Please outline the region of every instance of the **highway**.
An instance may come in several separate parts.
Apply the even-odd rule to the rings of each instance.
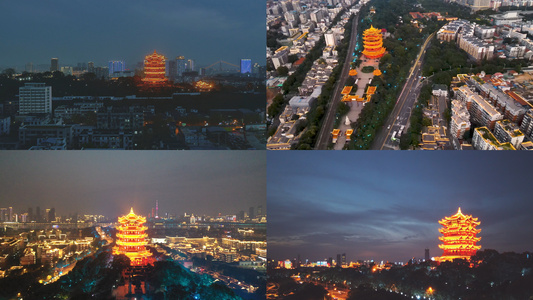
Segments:
[[[316,142],[315,147],[316,150],[326,150],[331,140],[331,134],[334,125],[337,108],[341,99],[341,92],[347,79],[350,68],[350,64],[354,58],[353,54],[357,40],[357,26],[359,22],[359,14],[353,18],[352,28],[349,46],[348,45],[347,53],[341,74],[337,80],[333,92],[332,97],[323,120]]]
[[[430,43],[430,40],[434,37],[435,33],[431,33],[422,46],[418,55],[418,56],[411,69],[405,84],[397,100],[395,107],[383,127],[376,136],[371,147],[371,150],[399,150],[399,138],[394,141],[391,139],[394,133],[397,137],[401,126],[404,126],[402,134],[406,132],[408,127],[412,109],[415,104],[421,89],[421,81],[420,79],[423,60],[426,50]]]

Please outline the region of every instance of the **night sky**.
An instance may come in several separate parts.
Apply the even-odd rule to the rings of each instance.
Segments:
[[[456,213],[459,206],[463,213],[478,217],[480,222],[481,249],[494,249],[500,252],[508,251],[521,252],[533,250],[533,195],[531,191],[533,160],[527,151],[414,152],[389,152],[377,151],[355,152],[280,152],[272,151],[267,154],[268,250],[269,258],[280,260],[296,258],[299,253],[302,260],[317,261],[345,252],[349,261],[372,259],[405,262],[412,257],[424,258],[424,248],[430,248],[430,256],[441,256],[443,251],[438,248],[439,227],[438,220]]]
[[[174,58],[179,55],[194,59],[199,66],[206,66],[218,61],[223,60],[238,65],[241,58],[248,58],[265,65],[265,2],[256,0],[211,1],[207,0],[156,0],[152,1],[62,0],[47,1],[37,0],[25,0],[23,1],[0,1],[0,68],[15,67],[20,71],[26,63],[49,64],[52,57],[57,57],[61,66],[67,65],[76,66],[78,62],[94,61],[96,66],[107,65],[108,60],[125,60],[127,68],[134,68],[136,63],[143,61],[145,55],[152,53],[154,49],[163,54],[168,58]]]
[[[167,212],[179,215],[185,213],[204,214],[214,216],[218,214],[236,214],[241,210],[248,211],[249,207],[261,205],[266,209],[266,154],[261,151],[87,151],[46,151],[42,152],[30,151],[1,151],[0,156],[0,207],[12,207],[16,213],[27,212],[28,207],[40,206],[41,210],[54,207],[58,215],[66,215],[77,212],[81,214],[100,214],[110,217],[127,214],[132,206],[136,213],[146,216],[159,199],[159,216]]]

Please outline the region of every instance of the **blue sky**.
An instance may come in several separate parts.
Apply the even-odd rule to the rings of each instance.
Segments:
[[[253,0],[210,1],[206,0],[154,0],[150,1],[132,0],[128,1],[122,0],[111,1],[97,0],[86,1],[76,0],[56,0],[50,1],[30,0],[0,2],[0,68],[15,66],[20,68],[28,62],[39,64],[49,64],[52,57],[58,57],[61,65],[75,65],[79,62],[93,61],[97,65],[106,65],[109,60],[125,60],[128,67],[133,67],[155,49],[171,59],[179,55],[196,60],[199,65],[208,65],[219,60],[224,60],[238,65],[240,58],[250,58],[255,62],[265,65],[265,2]]]
[[[423,257],[425,248],[429,248],[431,256],[438,256],[443,253],[438,247],[438,220],[456,213],[459,206],[465,214],[471,214],[481,221],[481,248],[521,252],[533,249],[533,229],[530,224],[533,217],[533,203],[529,187],[531,182],[528,172],[533,166],[533,162],[525,152],[441,152],[437,153],[415,152],[383,152],[379,151],[351,152],[268,152],[267,183],[269,257],[276,259],[293,258],[300,254],[302,259],[318,260],[346,253],[349,260],[365,259],[405,261],[412,257]]]

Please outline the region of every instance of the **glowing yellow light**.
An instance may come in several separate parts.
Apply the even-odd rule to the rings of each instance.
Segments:
[[[362,52],[365,57],[373,59],[375,58],[379,58],[383,56],[386,50],[383,46],[383,43],[381,31],[382,30],[374,28],[371,24],[371,28],[364,31],[363,36],[364,51]]]
[[[113,255],[124,254],[130,258],[132,266],[146,265],[151,254],[145,247],[147,243],[147,234],[145,234],[146,227],[142,225],[146,222],[146,218],[135,215],[132,207],[129,214],[118,218],[120,224],[117,228],[118,231],[117,236],[116,247],[113,248]]]
[[[432,295],[434,293],[434,289],[433,291],[432,287],[430,287],[426,290],[426,294],[428,295]]]
[[[450,260],[457,258],[471,259],[469,258],[477,252],[482,246],[476,244],[481,238],[476,236],[481,230],[476,228],[480,223],[477,218],[474,218],[470,215],[464,215],[459,208],[457,213],[450,217],[446,217],[438,222],[444,227],[439,229],[439,231],[443,236],[438,238],[444,243],[439,245],[439,247],[444,250],[443,256],[437,259],[441,261]]]
[[[154,49],[154,53],[145,57],[144,64],[144,70],[145,76],[142,80],[145,84],[152,85],[162,85],[166,84],[167,80],[165,76],[165,60],[166,60],[165,56],[156,53]]]

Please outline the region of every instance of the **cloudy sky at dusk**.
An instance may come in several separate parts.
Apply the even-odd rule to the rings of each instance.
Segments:
[[[480,219],[481,249],[495,249],[500,252],[507,251],[523,252],[533,250],[533,225],[533,207],[530,170],[533,166],[529,153],[523,152],[482,151],[460,152],[381,152],[377,151],[355,152],[272,152],[267,153],[268,249],[269,257],[278,260],[298,257],[315,261],[331,257],[336,258],[337,253],[346,253],[348,260],[367,259],[399,261],[406,261],[413,256],[423,258],[425,248],[429,248],[431,257],[443,254],[438,247],[438,220],[456,213],[459,206],[464,214],[470,214]]]
[[[248,211],[249,207],[261,205],[266,209],[266,160],[265,153],[261,151],[62,151],[55,152],[50,151],[1,151],[0,156],[0,207],[13,207],[15,213],[27,212],[28,207],[40,206],[41,210],[54,207],[58,215],[65,215],[76,212],[83,214],[101,214],[112,218],[128,212],[131,206],[139,214],[147,215],[157,199],[159,203],[159,214],[170,213],[179,214],[188,213],[212,215],[236,214],[241,210]]]
[[[57,57],[61,66],[68,65],[75,66],[79,62],[93,61],[97,65],[107,65],[108,60],[125,60],[127,67],[134,68],[136,63],[141,61],[155,49],[171,59],[179,55],[194,59],[198,65],[206,66],[221,59],[237,65],[241,58],[251,58],[253,62],[265,63],[265,1],[245,0],[217,1],[199,0],[107,1],[101,0],[84,1],[78,0],[56,0],[52,1],[26,0],[24,1],[0,1],[0,21],[2,46],[0,46],[0,68],[16,66],[20,68],[29,62],[36,64],[50,64],[51,57]]]

